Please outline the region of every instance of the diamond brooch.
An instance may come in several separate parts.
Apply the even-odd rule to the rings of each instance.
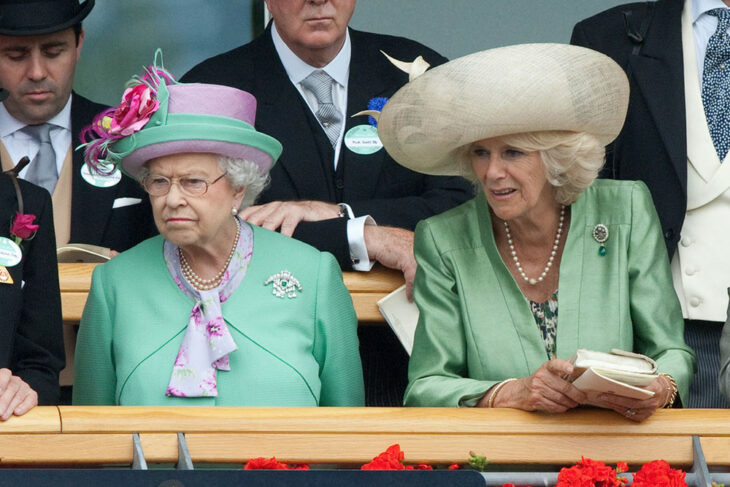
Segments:
[[[269,277],[264,283],[265,286],[273,282],[273,288],[272,293],[276,296],[283,298],[287,296],[294,299],[297,295],[297,291],[302,292],[302,287],[298,280],[287,270],[284,270]]]

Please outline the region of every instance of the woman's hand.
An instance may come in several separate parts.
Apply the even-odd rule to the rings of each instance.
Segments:
[[[493,407],[508,407],[531,411],[564,412],[577,406],[587,399],[585,394],[577,389],[564,378],[573,372],[573,366],[568,362],[557,358],[544,363],[537,371],[527,377],[506,383],[498,392],[493,403]],[[477,406],[486,407],[493,388],[491,388]]]
[[[10,418],[11,415],[19,416],[27,412],[38,404],[38,395],[30,386],[17,376],[14,376],[10,370],[6,368],[0,368],[0,420],[4,421]]]
[[[664,407],[672,393],[673,387],[667,378],[661,375],[645,388],[656,393],[652,398],[642,400],[629,398],[612,394],[601,394],[593,404],[604,408],[611,409],[633,421],[640,422],[646,419],[653,414],[656,410]]]

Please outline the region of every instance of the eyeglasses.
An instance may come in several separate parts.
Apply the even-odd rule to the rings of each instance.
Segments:
[[[205,194],[210,186],[216,183],[226,175],[226,171],[210,183],[207,179],[186,176],[179,178],[168,178],[164,176],[152,174],[148,176],[143,180],[142,184],[147,193],[152,196],[163,196],[168,194],[174,182],[177,182],[181,190],[185,195],[192,196],[201,196]]]

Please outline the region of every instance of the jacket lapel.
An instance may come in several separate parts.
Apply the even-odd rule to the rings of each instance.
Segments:
[[[117,197],[119,185],[106,188],[98,188],[85,181],[81,175],[81,169],[84,163],[83,156],[83,150],[75,150],[81,143],[79,136],[84,127],[90,124],[94,116],[105,108],[101,105],[95,104],[73,92],[72,96],[71,115],[72,142],[73,158],[71,200],[71,242],[80,242],[100,245],[106,229],[115,198]]]
[[[654,17],[645,40],[638,55],[630,54],[629,65],[634,78],[654,120],[669,155],[682,184],[686,187],[686,136],[681,24],[682,1],[676,0],[658,1],[654,7]]]
[[[367,41],[360,32],[350,29],[350,34],[352,49],[348,86],[345,134],[354,126],[368,124],[368,116],[359,116],[353,117],[352,115],[368,108],[368,103],[373,97],[390,96],[394,93],[386,91],[387,87],[386,80],[393,75],[392,72],[396,70],[377,49],[368,46]],[[383,167],[384,153],[384,147],[372,154],[358,154],[348,149],[343,139],[340,160],[340,166],[345,170],[345,200],[357,201],[368,197],[378,185]],[[401,85],[392,83],[389,85],[398,87]]]

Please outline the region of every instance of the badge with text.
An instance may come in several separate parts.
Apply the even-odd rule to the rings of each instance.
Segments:
[[[20,247],[13,241],[5,237],[0,237],[0,266],[4,266],[11,267],[16,265],[22,260],[22,253]]]
[[[344,137],[345,144],[348,149],[357,154],[366,155],[372,154],[380,150],[383,146],[378,136],[377,128],[366,124],[355,126],[348,130]]]
[[[13,284],[14,282],[9,272],[5,266],[0,265],[0,284]]]
[[[106,188],[114,186],[119,183],[122,177],[121,171],[116,167],[110,174],[100,174],[90,168],[87,163],[83,163],[81,170],[81,176],[85,181],[93,186],[100,188]],[[102,171],[107,171],[109,167],[102,167]]]

